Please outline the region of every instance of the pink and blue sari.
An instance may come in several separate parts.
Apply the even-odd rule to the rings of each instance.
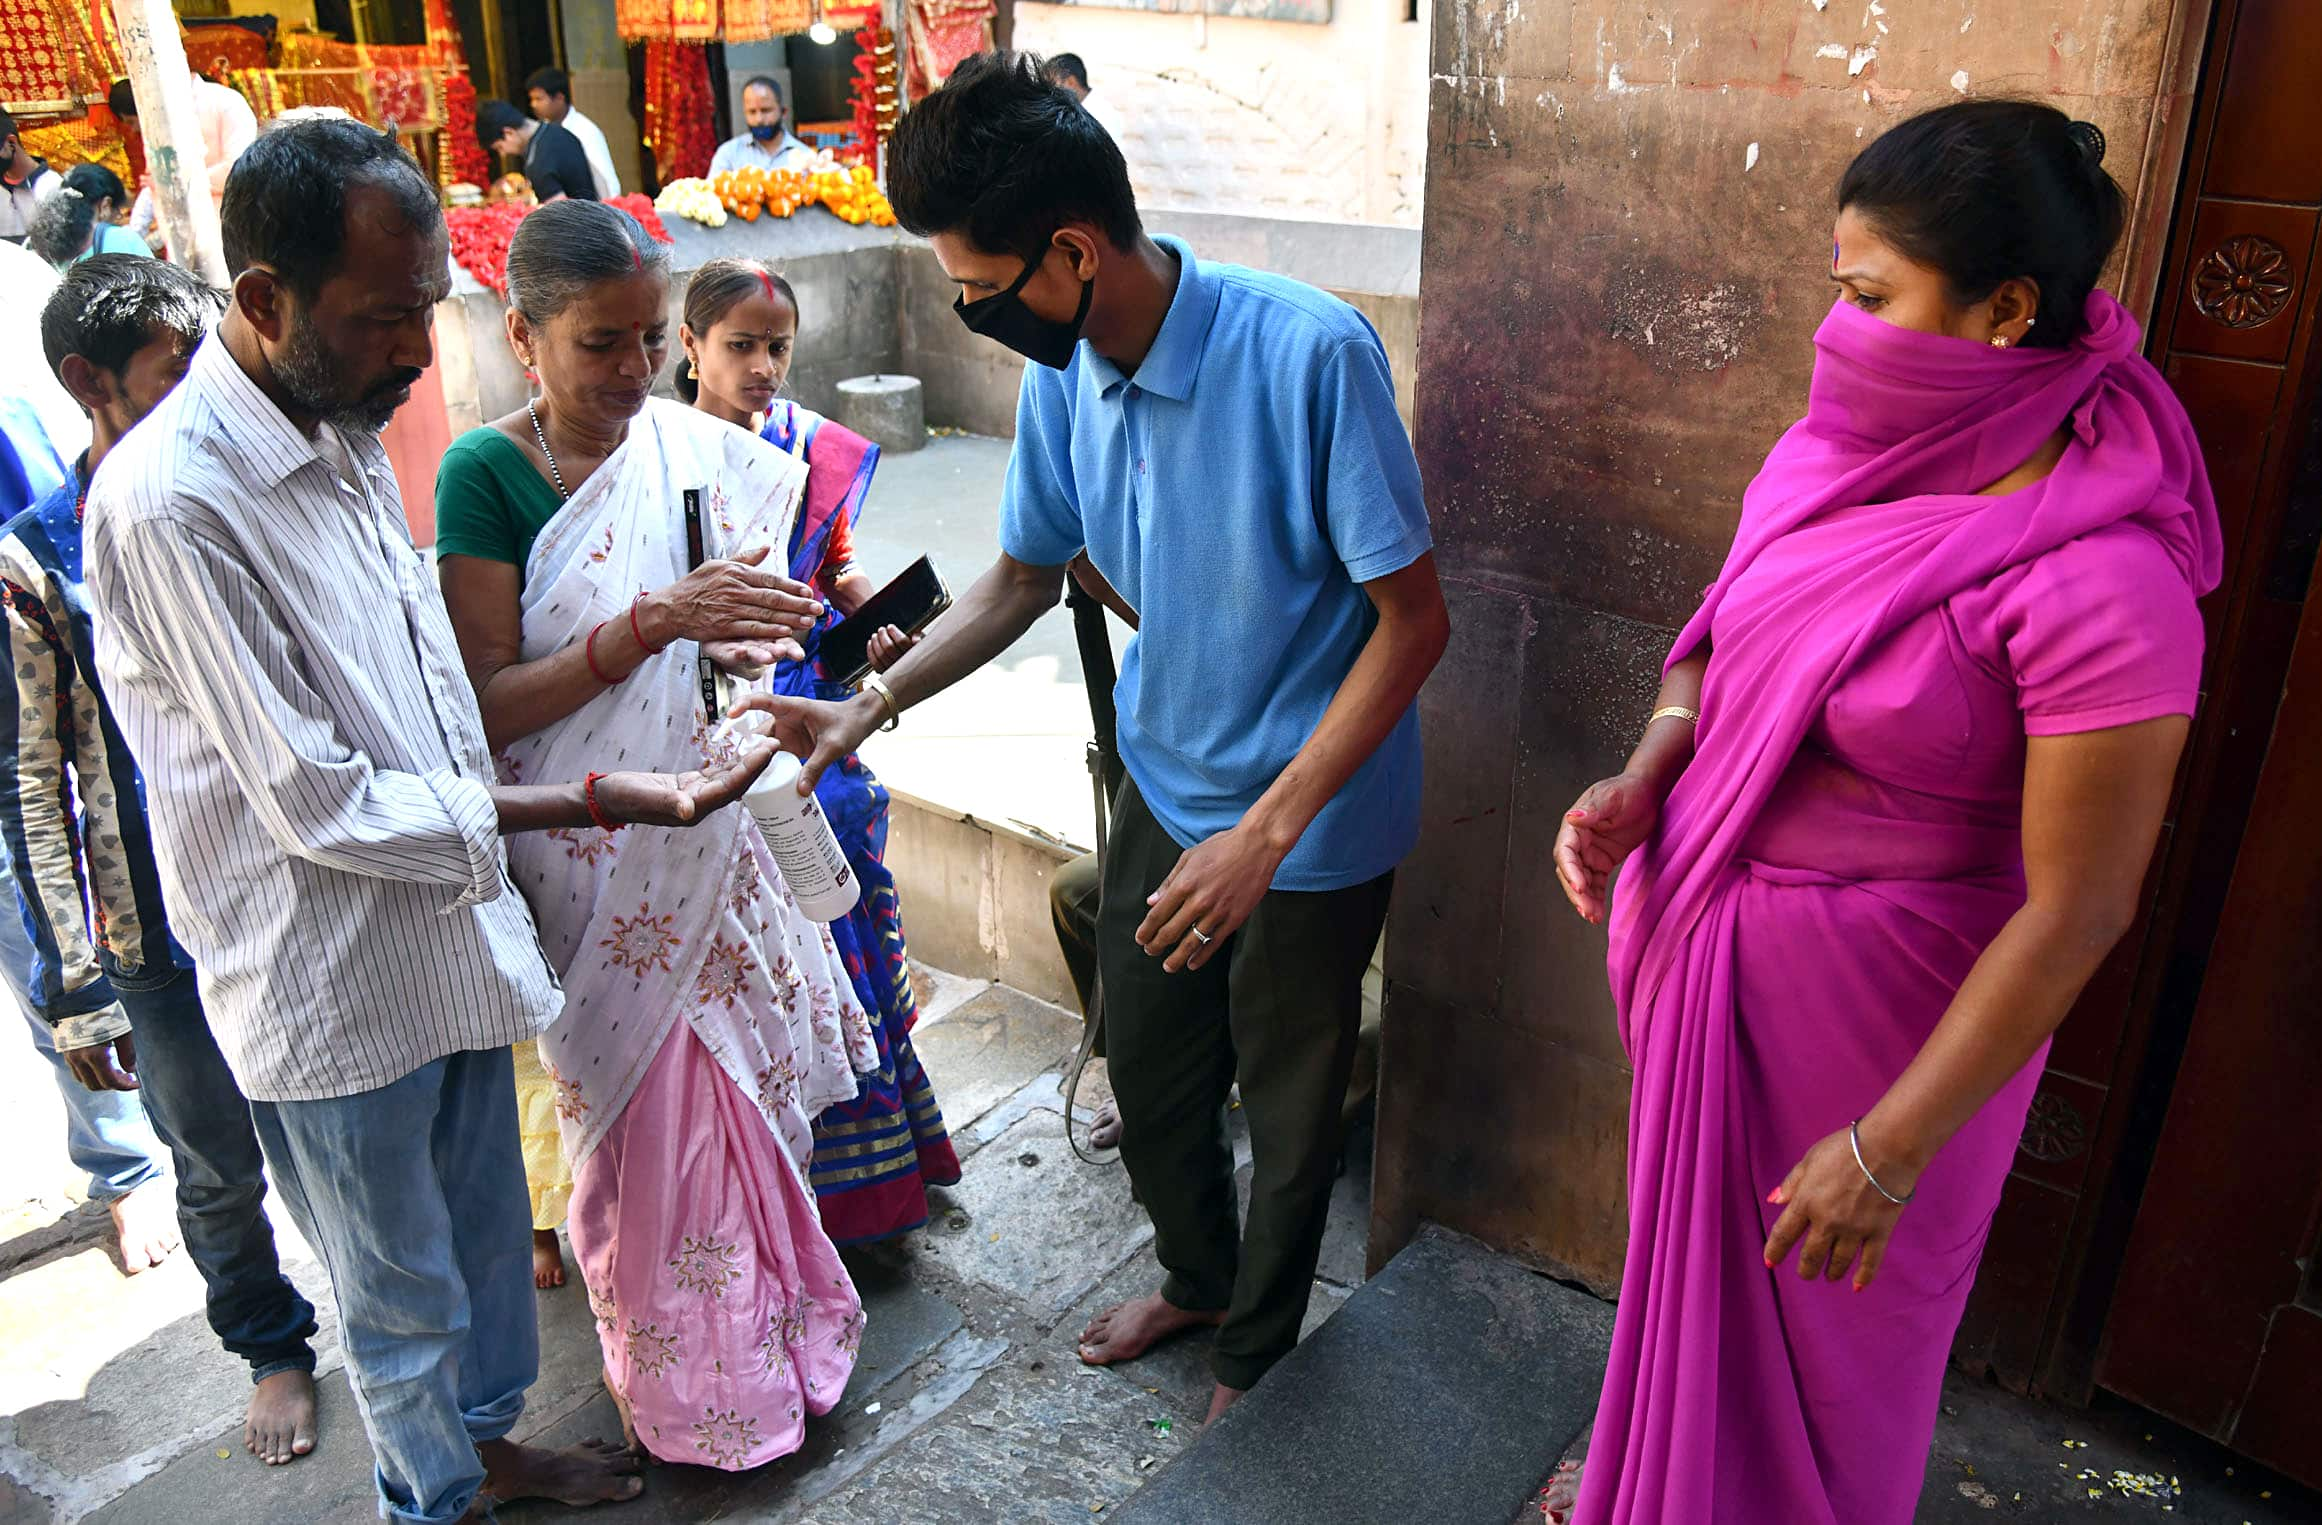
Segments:
[[[883,865],[889,795],[859,757],[850,755],[818,784],[817,798],[865,890],[853,913],[830,928],[861,1005],[873,1015],[880,1064],[876,1073],[860,1075],[858,1097],[830,1106],[815,1119],[811,1179],[827,1234],[840,1245],[879,1241],[925,1225],[928,1215],[925,1186],[956,1184],[961,1170],[930,1083],[910,1041],[917,1014],[894,878]],[[834,532],[858,519],[879,459],[877,445],[784,399],[771,409],[761,435],[809,465],[805,498],[790,540],[788,574],[828,594],[824,563]],[[805,639],[806,661],[780,665],[771,676],[775,692],[834,699],[847,693],[819,664],[819,642],[840,617],[835,607]]]

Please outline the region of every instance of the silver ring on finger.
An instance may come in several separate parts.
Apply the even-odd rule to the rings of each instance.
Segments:
[[[1190,928],[1191,934],[1204,946],[1209,946],[1213,941],[1212,937],[1196,925]]]

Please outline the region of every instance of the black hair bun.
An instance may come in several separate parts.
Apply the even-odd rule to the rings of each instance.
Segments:
[[[2107,145],[2104,133],[2093,123],[2077,120],[2068,124],[2068,133],[2081,152],[2088,166],[2093,169],[2102,165]]]

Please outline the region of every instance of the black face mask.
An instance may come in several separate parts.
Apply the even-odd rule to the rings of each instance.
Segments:
[[[1012,286],[997,295],[970,303],[962,297],[955,299],[955,313],[971,331],[994,340],[1036,363],[1059,370],[1069,367],[1093,299],[1093,281],[1084,279],[1078,310],[1069,323],[1042,318],[1023,304],[1020,294],[1046,257],[1040,259],[1030,260]]]

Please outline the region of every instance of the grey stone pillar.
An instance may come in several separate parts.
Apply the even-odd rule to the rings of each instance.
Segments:
[[[885,451],[907,452],[924,448],[926,439],[922,382],[913,376],[881,374],[841,380],[837,386],[839,397],[835,418],[839,423],[879,445]]]

